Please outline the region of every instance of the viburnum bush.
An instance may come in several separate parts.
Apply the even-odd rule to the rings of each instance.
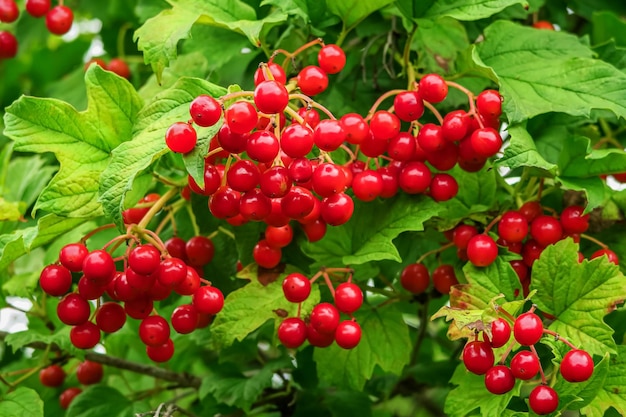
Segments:
[[[511,0],[343,1],[140,0],[103,2],[0,0],[0,244],[0,416],[431,416],[626,416],[626,278],[622,271],[626,254],[626,151],[626,7],[619,2],[556,2]]]

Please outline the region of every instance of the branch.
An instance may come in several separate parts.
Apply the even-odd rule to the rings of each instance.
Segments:
[[[143,364],[134,362],[104,354],[89,351],[85,353],[85,359],[105,365],[138,373],[145,375],[151,376],[158,379],[175,383],[180,387],[188,387],[199,388],[201,381],[199,377],[185,373],[180,373],[161,368],[156,366]],[[48,344],[39,341],[35,341],[26,345],[26,347],[42,350],[47,348]],[[4,340],[9,334],[8,332],[0,331],[0,340]],[[62,351],[57,345],[51,345],[51,351]]]

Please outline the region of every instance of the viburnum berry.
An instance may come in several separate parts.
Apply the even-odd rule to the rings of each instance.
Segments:
[[[311,192],[305,188],[298,186],[293,186],[287,194],[280,201],[283,214],[293,219],[301,219],[310,213],[313,209],[315,205],[315,198]]]
[[[229,106],[226,110],[225,115],[225,120],[232,132],[236,134],[242,134],[250,132],[256,125],[258,121],[258,115],[256,110],[252,104],[246,101],[237,101]]]
[[[512,390],[515,384],[515,379],[510,369],[504,365],[496,365],[489,369],[485,374],[485,387],[490,392],[497,395],[502,395]]]
[[[128,264],[131,269],[139,274],[147,275],[151,274],[157,270],[161,261],[159,250],[152,245],[141,245],[134,248],[130,253],[128,257]]]
[[[62,367],[56,364],[54,364],[44,368],[40,370],[39,375],[39,379],[42,385],[49,387],[58,387],[62,385],[65,379],[66,374]]]
[[[280,325],[277,332],[279,340],[285,347],[294,349],[297,348],[303,344],[307,337],[306,325],[302,319],[294,317],[285,319]]]
[[[583,382],[588,380],[594,372],[594,362],[590,355],[586,351],[578,349],[572,349],[564,355],[560,365],[560,372],[564,379],[570,382]]]
[[[479,114],[487,118],[491,119],[495,119],[499,117],[502,113],[502,98],[499,92],[494,90],[489,89],[483,91],[477,96],[476,101],[476,106]]]
[[[193,295],[197,290],[200,286],[200,277],[197,271],[192,267],[186,267],[186,273],[185,278],[173,287],[175,292],[181,295]]]
[[[154,304],[152,299],[147,297],[148,296],[140,295],[132,299],[124,302],[124,309],[127,315],[132,318],[138,320],[142,320],[150,316],[151,312],[152,314]]]
[[[19,9],[15,1],[16,0],[0,0],[0,22],[9,23],[16,21],[19,15]]]
[[[170,328],[168,322],[162,317],[158,315],[152,315],[142,320],[139,327],[139,335],[142,342],[147,345],[154,346],[158,346],[163,344],[170,338]]]
[[[540,363],[537,355],[530,351],[524,351],[519,352],[512,357],[510,365],[511,370],[515,378],[522,380],[529,380],[535,377],[539,371],[540,367]]]
[[[124,59],[120,58],[114,58],[109,61],[106,67],[107,70],[110,71],[123,78],[130,79],[131,75],[131,71],[127,63]]]
[[[328,78],[327,73],[318,66],[311,65],[303,68],[298,74],[296,78],[297,86],[302,92],[304,94],[312,97],[325,91],[328,86]]]
[[[7,59],[15,57],[17,53],[18,48],[18,44],[17,40],[13,34],[9,32],[5,31],[0,31],[0,59]]]
[[[540,215],[534,219],[530,225],[530,234],[535,241],[540,245],[545,247],[546,246],[557,242],[563,237],[563,230],[560,222],[555,218],[548,215]]]
[[[222,292],[217,288],[213,286],[202,286],[193,294],[192,303],[193,305],[199,313],[215,315],[221,311],[224,305],[224,297]]]
[[[122,328],[126,321],[126,314],[124,308],[119,304],[115,302],[104,302],[97,310],[95,318],[96,323],[100,330],[109,333],[114,333]]]
[[[194,236],[188,240],[185,245],[185,252],[187,256],[187,263],[188,265],[201,267],[211,262],[214,256],[215,250],[214,244],[210,238],[203,236]]]
[[[84,323],[73,327],[70,331],[70,340],[72,344],[76,347],[80,349],[91,349],[99,343],[101,335],[100,330],[94,323],[88,321]]]
[[[322,47],[318,53],[317,57],[319,66],[325,73],[330,74],[335,74],[341,71],[344,67],[346,63],[346,56],[342,48],[337,45],[333,44],[329,44]]]
[[[326,334],[334,333],[339,323],[340,315],[336,307],[329,303],[324,302],[316,305],[312,310],[310,317],[311,324],[315,330],[321,333]]]
[[[83,298],[79,295],[74,293],[70,293],[60,300],[57,306],[57,314],[62,323],[69,325],[77,325],[85,323],[89,319],[90,311],[90,304]]]
[[[385,110],[377,110],[370,120],[369,124],[371,132],[375,140],[388,140],[397,135],[400,131],[401,123],[399,118],[395,115]]]
[[[320,120],[320,116],[318,112],[314,109],[309,107],[299,107],[297,114],[304,120],[301,122],[296,122],[303,125],[308,125],[312,130],[316,127]],[[294,117],[294,121],[296,120]]]
[[[492,368],[495,360],[495,358],[492,347],[488,342],[482,341],[471,341],[464,347],[462,356],[465,367],[471,372],[478,375],[482,375]]]
[[[543,210],[541,204],[536,201],[528,201],[523,204],[518,210],[526,219],[530,223],[539,216],[543,214]]]
[[[428,74],[420,79],[418,93],[422,99],[430,103],[438,103],[442,101],[446,98],[448,91],[448,87],[443,78],[437,74]]]
[[[430,185],[432,177],[431,172],[427,165],[419,161],[411,161],[406,164],[399,173],[398,180],[398,184],[402,190],[409,194],[415,194],[424,193]]]
[[[431,180],[429,194],[433,200],[439,202],[448,201],[456,196],[459,188],[458,183],[454,177],[449,174],[443,173],[438,173],[433,175]]]
[[[286,225],[276,227],[269,225],[266,227],[264,235],[266,240],[269,245],[273,247],[282,248],[288,245],[292,242],[293,236],[293,228],[288,224],[284,224]]]
[[[254,102],[259,111],[268,114],[283,113],[289,102],[289,94],[284,84],[273,80],[267,80],[258,84],[255,88],[253,95]]]
[[[529,230],[529,226],[525,216],[518,211],[510,210],[503,214],[498,224],[498,235],[507,242],[522,242],[526,237]]]
[[[222,115],[222,109],[220,103],[212,97],[208,95],[198,95],[190,104],[190,115],[196,124],[202,127],[207,127],[215,125],[219,120]]]
[[[195,148],[197,141],[197,135],[196,131],[189,123],[181,122],[175,122],[167,129],[165,137],[166,145],[171,151],[184,154],[190,152]]]
[[[253,257],[256,263],[263,268],[270,269],[275,267],[279,264],[282,257],[282,252],[280,248],[275,248],[270,246],[264,238],[257,243],[253,249]]]
[[[293,158],[298,158],[306,156],[312,149],[314,144],[313,135],[313,131],[309,128],[300,124],[293,124],[287,127],[286,127],[281,136],[280,143],[282,152]]]
[[[310,322],[306,326],[306,338],[311,345],[317,347],[328,347],[333,343],[335,339],[335,333],[330,334],[326,334],[320,333],[313,328]]]
[[[169,338],[164,344],[156,346],[147,345],[146,350],[147,356],[153,361],[159,363],[166,362],[170,360],[173,356],[175,351],[175,347],[173,341]]]
[[[360,308],[363,302],[363,293],[359,286],[350,282],[346,282],[337,286],[335,290],[335,305],[340,312],[347,314],[351,314]]]
[[[576,205],[565,207],[561,212],[559,220],[563,229],[563,231],[569,234],[585,233],[589,227],[589,214],[584,214],[584,208]]]
[[[281,66],[273,62],[270,62],[266,65],[274,80],[285,85],[286,81],[286,76],[285,72]],[[268,79],[266,72],[262,66],[259,66],[255,72],[254,77],[254,82],[255,86]]]
[[[171,257],[163,260],[159,266],[157,276],[158,281],[163,285],[167,287],[174,287],[184,280],[187,274],[187,265],[180,259]]]
[[[111,255],[107,252],[103,250],[94,250],[87,255],[84,259],[82,269],[84,276],[88,279],[95,282],[98,285],[106,285],[112,280],[115,274],[115,264]]]
[[[32,16],[36,18],[43,17],[47,13],[51,6],[51,0],[27,0],[25,6],[27,12]]]
[[[464,110],[457,110],[449,113],[444,116],[441,128],[442,137],[447,141],[458,141],[464,138],[468,133],[470,126],[470,120]]]
[[[170,321],[173,329],[180,334],[187,334],[193,332],[197,328],[199,317],[197,309],[191,304],[184,304],[175,308],[172,313]]]
[[[352,144],[360,144],[369,136],[370,132],[369,126],[362,116],[356,113],[346,113],[340,119],[340,123],[345,133],[345,139]]]
[[[465,250],[471,238],[479,234],[477,228],[471,225],[463,224],[459,224],[453,231],[452,236],[452,240],[455,245],[458,249]]]
[[[517,317],[515,321],[513,330],[514,336],[517,342],[524,346],[530,346],[536,344],[541,338],[543,334],[543,324],[541,318],[536,314],[532,312],[526,312]]]
[[[432,123],[426,123],[421,127],[417,136],[417,142],[420,148],[426,152],[427,154],[431,152],[436,152],[443,149],[446,143],[446,142],[442,134],[441,126],[436,125]]]
[[[250,135],[246,148],[246,152],[250,158],[256,161],[264,163],[271,163],[276,157],[280,150],[280,146],[278,138],[271,131],[256,131]]]
[[[41,272],[39,282],[43,291],[52,296],[61,296],[66,294],[70,290],[72,283],[72,279],[71,272],[65,267],[61,265],[56,265],[52,264],[45,267]]]
[[[315,169],[311,178],[313,191],[321,197],[327,197],[344,191],[346,187],[346,178],[345,171],[339,166],[333,163],[322,163]]]
[[[362,201],[371,201],[377,198],[383,192],[383,182],[381,174],[378,171],[367,169],[355,175],[352,181],[352,190],[356,198]]]
[[[283,292],[287,300],[294,303],[299,303],[305,301],[309,297],[311,290],[311,284],[309,279],[301,273],[291,273],[285,277],[282,286]]]
[[[459,283],[456,277],[455,271],[453,266],[448,264],[443,264],[435,268],[432,273],[432,279],[434,288],[441,294],[449,294],[452,286]]]
[[[48,11],[46,15],[46,26],[51,33],[58,35],[62,35],[68,32],[72,26],[73,20],[73,12],[68,6],[58,5]]]
[[[500,149],[503,143],[502,138],[496,130],[490,127],[485,127],[474,130],[469,139],[472,147],[476,154],[484,158],[490,157],[496,154]]]
[[[324,119],[326,120],[321,120],[314,130],[313,135],[314,144],[322,150],[330,152],[336,150],[345,141],[347,137],[342,125],[339,120]]]
[[[498,248],[494,240],[488,235],[484,234],[480,234],[473,237],[468,241],[467,250],[467,255],[470,262],[474,265],[480,267],[485,267],[491,265],[497,257],[498,253]]]
[[[62,409],[67,409],[76,396],[82,393],[82,389],[77,387],[70,387],[65,390],[60,394],[59,399],[59,404]]]
[[[60,251],[59,256],[59,260],[62,265],[68,269],[73,272],[78,272],[82,271],[84,259],[89,253],[89,251],[84,244],[80,243],[72,243],[64,246]]]
[[[609,262],[611,262],[616,265],[619,265],[619,259],[616,253],[613,251],[607,248],[602,248],[593,253],[590,257],[590,259],[595,259],[604,256],[606,256]]]
[[[417,120],[424,114],[424,104],[418,92],[414,91],[406,91],[398,94],[394,97],[394,111],[397,117],[404,121],[409,122]]]
[[[492,333],[491,342],[491,346],[494,348],[498,348],[504,346],[509,341],[511,334],[511,329],[510,325],[504,318],[499,318],[491,323],[491,335]]]
[[[335,331],[335,340],[338,346],[342,347],[344,349],[352,349],[358,345],[361,339],[362,333],[361,327],[356,321],[347,320],[339,323]]]
[[[538,415],[546,415],[554,412],[558,408],[559,400],[558,395],[554,389],[545,385],[537,385],[531,392],[529,396],[529,405],[531,410]]]
[[[532,24],[532,28],[533,27],[537,29],[550,30],[554,31],[555,30],[554,25],[550,22],[546,20],[539,20]]]
[[[76,369],[76,375],[79,382],[84,385],[89,385],[98,383],[102,380],[103,374],[103,367],[100,363],[87,360],[83,361],[85,362],[80,363]]]
[[[413,263],[406,266],[402,271],[400,277],[400,282],[403,288],[414,294],[420,294],[426,291],[430,284],[430,276],[427,267],[421,263]]]
[[[321,213],[321,217],[324,221],[326,223],[333,226],[338,226],[343,224],[350,220],[354,211],[354,203],[351,197],[345,193],[341,192],[333,195],[322,200]]]

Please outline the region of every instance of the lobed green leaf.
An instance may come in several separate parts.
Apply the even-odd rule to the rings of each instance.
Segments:
[[[519,4],[527,6],[528,2],[521,0],[439,0],[434,2],[430,8],[425,13],[425,17],[431,17],[446,16],[454,18],[458,20],[467,21],[477,20],[486,18],[498,13],[511,5]]]
[[[0,414],[4,417],[44,417],[44,404],[37,392],[31,388],[19,387],[13,391],[8,393],[1,398],[0,399]]]

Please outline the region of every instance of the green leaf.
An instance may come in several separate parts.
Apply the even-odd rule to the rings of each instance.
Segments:
[[[623,173],[626,166],[626,155],[621,149],[593,149],[590,141],[587,137],[569,135],[567,138],[567,146],[564,146],[559,156],[558,164],[559,166],[559,175],[567,177],[585,177],[598,176],[602,174]]]
[[[60,163],[60,170],[42,192],[35,206],[35,210],[41,209],[69,217],[92,217],[102,214],[102,206],[98,201],[99,179],[109,160],[111,151],[121,143],[130,139],[133,124],[142,102],[130,83],[124,79],[93,64],[85,75],[89,106],[85,112],[79,112],[68,104],[57,100],[24,96],[8,107],[5,116],[5,134],[15,141],[15,151],[44,153],[53,152]]]
[[[469,262],[464,266],[463,271],[467,280],[471,287],[468,292],[478,299],[482,300],[486,303],[498,296],[503,295],[506,301],[522,300],[522,287],[516,273],[509,262],[498,257],[492,264],[486,267],[476,267]]]
[[[512,169],[524,167],[531,167],[540,169],[546,171],[546,175],[555,175],[557,170],[557,165],[546,161],[538,150],[533,139],[525,128],[520,125],[515,125],[508,128],[508,132],[510,136],[509,145],[505,150],[503,157],[497,161],[497,166],[505,166]]]
[[[605,354],[601,361],[595,364],[592,376],[587,381],[579,383],[571,383],[562,378],[558,378],[556,383],[553,388],[558,392],[560,404],[568,406],[562,408],[570,410],[577,410],[589,405],[603,388],[607,376],[609,372],[609,354]]]
[[[626,23],[616,14],[609,11],[599,10],[594,12],[592,18],[592,29],[591,36],[593,44],[595,45],[607,42],[613,40],[617,46],[626,46]]]
[[[412,48],[417,51],[419,59],[418,66],[429,72],[434,72],[441,68],[447,73],[452,71],[456,59],[458,55],[469,47],[469,40],[465,28],[459,21],[446,17],[434,19],[417,19],[417,30],[413,39]]]
[[[372,376],[376,367],[380,367],[384,371],[399,374],[410,359],[412,344],[410,339],[408,326],[404,323],[401,312],[392,305],[374,309],[363,309],[354,314],[362,330],[362,338],[359,344],[353,349],[349,350],[343,349],[335,344],[325,349],[315,349],[314,358],[317,364],[319,378],[326,383],[340,387],[361,390],[365,384]]]
[[[205,156],[208,154],[210,142],[217,133],[222,125],[224,120],[223,117],[214,125],[207,128],[196,128],[198,135],[197,144],[193,150],[183,156],[183,160],[186,170],[195,180],[199,187],[204,187]]]
[[[471,411],[480,408],[480,415],[484,417],[491,417],[501,415],[506,409],[512,397],[519,396],[522,381],[518,381],[512,390],[502,395],[494,395],[485,389],[484,376],[480,375],[476,375],[468,371],[462,363],[459,364],[450,381],[451,384],[456,385],[454,389],[450,391],[446,398],[444,411],[448,417],[463,417],[469,415]]]
[[[604,204],[608,197],[608,188],[605,182],[600,177],[580,178],[569,178],[560,176],[555,179],[560,183],[562,188],[568,190],[578,191],[582,192],[585,196],[587,203],[585,210],[590,211],[597,207],[599,207]]]
[[[536,289],[537,293],[533,300],[541,310],[556,317],[549,328],[566,338],[577,346],[583,346],[591,354],[603,355],[607,352],[616,354],[616,346],[612,336],[613,330],[603,321],[603,317],[611,311],[616,303],[626,298],[626,279],[617,266],[608,261],[606,257],[578,262],[578,246],[570,239],[566,239],[545,248],[539,259],[534,263],[530,289]]]
[[[164,140],[165,133],[172,123],[189,119],[189,103],[200,94],[219,96],[225,93],[224,89],[204,80],[193,78],[181,78],[175,85],[160,94],[138,114],[133,135],[133,140],[125,142],[113,150],[111,160],[102,174],[100,187],[102,204],[106,216],[114,220],[118,225],[122,225],[121,211],[126,208],[124,204],[126,193],[132,189],[135,178],[160,157],[169,151]]]
[[[14,352],[34,342],[41,342],[52,345],[56,345],[63,350],[75,353],[79,350],[73,346],[70,340],[69,334],[71,330],[69,326],[65,326],[56,332],[51,334],[40,333],[38,329],[36,329],[31,326],[28,330],[18,332],[7,335],[5,339],[6,344],[12,347]]]
[[[522,0],[438,0],[426,11],[425,16],[430,17],[446,16],[465,21],[477,20],[486,18],[500,12],[508,7],[516,4],[527,5],[528,3]]]
[[[203,379],[199,391],[200,399],[211,393],[215,399],[222,403],[249,411],[251,407],[264,390],[272,385],[272,375],[278,370],[291,367],[291,363],[289,358],[285,356],[280,359],[268,362],[259,370],[250,375],[250,372],[245,375],[233,364],[225,364],[209,371],[209,375]]]
[[[44,417],[44,404],[43,402],[35,390],[24,387],[18,387],[16,390],[9,393],[0,398],[0,414],[4,417]]]
[[[480,63],[491,67],[499,79],[500,90],[504,98],[503,110],[511,123],[519,122],[547,112],[562,112],[576,116],[590,116],[592,109],[607,109],[622,117],[626,116],[626,97],[622,93],[626,88],[626,75],[607,63],[592,58],[593,52],[575,36],[561,32],[537,30],[531,27],[524,27],[508,21],[497,21],[485,29],[485,41],[477,45]],[[599,78],[605,82],[599,83]]]
[[[119,391],[111,387],[100,385],[95,385],[87,388],[71,402],[70,406],[67,411],[67,417],[99,417],[103,416],[112,417],[120,417],[132,415],[132,402],[124,395]]]
[[[260,38],[262,30],[276,24],[285,22],[288,15],[278,10],[259,20],[254,9],[243,1],[237,0],[170,0],[173,9],[163,10],[156,16],[147,20],[135,33],[134,40],[138,42],[138,49],[144,52],[144,61],[152,67],[159,81],[162,72],[177,55],[177,46],[179,41],[188,38],[192,27],[195,23],[212,25],[228,29],[245,35],[253,45],[258,47],[261,43]]]
[[[580,410],[583,414],[589,416],[603,416],[609,408],[614,407],[622,416],[626,415],[626,392],[623,387],[626,386],[626,346],[622,345],[617,345],[617,355],[611,355],[609,369],[600,390],[592,401]]]
[[[401,262],[401,258],[397,249],[392,242],[400,233],[408,231],[424,231],[424,222],[437,215],[441,207],[428,198],[421,196],[411,196],[403,194],[391,200],[382,200],[365,203],[355,201],[355,208],[353,216],[346,224],[339,227],[329,227],[324,238],[314,243],[304,243],[303,252],[316,261],[312,267],[314,269],[320,266],[355,265],[361,265],[371,262],[385,259]]]
[[[75,228],[86,221],[86,219],[78,218],[64,218],[51,214],[43,217],[39,220],[36,226],[18,230],[10,234],[0,235],[0,271],[7,267],[13,261],[35,248],[50,242],[59,236]]]
[[[290,317],[296,316],[299,306],[286,300],[282,288],[282,281],[287,274],[283,274],[276,280],[265,286],[255,279],[243,287],[228,294],[225,300],[224,308],[216,317],[211,327],[211,331],[216,344],[221,347],[230,346],[236,340],[242,340],[269,320],[274,320],[277,329],[285,314],[277,314],[278,310],[285,310]],[[320,300],[319,286],[313,286],[311,294],[307,300],[302,306],[302,314],[307,315]],[[254,314],[249,313],[254,310]]]
[[[383,8],[393,2],[393,0],[347,0],[343,1],[329,1],[327,5],[330,12],[340,17],[343,22],[345,27],[349,28],[354,26],[361,21],[374,12]]]

